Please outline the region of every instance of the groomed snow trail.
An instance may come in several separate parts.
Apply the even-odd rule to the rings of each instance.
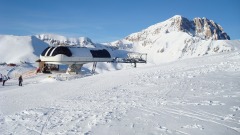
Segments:
[[[42,76],[34,83],[29,83],[23,87],[11,86],[13,88],[0,87],[0,134],[29,134],[34,135],[45,134],[88,134],[105,135],[120,134],[124,135],[141,134],[147,134],[200,135],[207,134],[223,135],[227,134],[236,135],[240,134],[240,52],[234,52],[225,54],[183,60],[171,63],[154,66],[149,66],[133,69],[129,69],[121,71],[116,71],[75,79],[68,81],[41,81]]]

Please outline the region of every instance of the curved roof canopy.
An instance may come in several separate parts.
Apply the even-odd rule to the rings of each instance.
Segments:
[[[111,58],[111,56],[109,52],[105,49],[100,50],[87,48],[71,47],[67,47],[61,46],[59,47],[49,47],[44,50],[41,55],[41,56],[50,57],[57,56],[55,55],[61,54],[65,55],[69,57],[84,57],[101,58]]]
[[[61,54],[65,55],[69,57],[73,56],[72,55],[71,50],[70,52],[69,48],[60,46],[61,47],[49,47],[44,50],[41,55],[42,56],[55,56],[59,54]]]

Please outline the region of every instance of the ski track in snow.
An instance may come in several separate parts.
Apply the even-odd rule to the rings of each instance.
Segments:
[[[0,88],[0,134],[29,134],[33,135],[62,134],[120,134],[160,134],[167,135],[171,134],[188,135],[195,135],[210,134],[223,135],[227,134],[236,135],[240,135],[240,85],[239,81],[240,77],[240,52],[234,52],[232,53],[184,60],[157,66],[150,66],[139,68],[111,72],[90,76],[75,78],[66,81],[58,80],[51,82],[43,82],[40,80],[47,76],[41,75],[33,80],[26,80],[26,84],[21,88],[15,86]],[[36,102],[39,96],[41,103]],[[11,107],[16,107],[21,107],[11,110]],[[25,98],[33,97],[29,101]],[[28,94],[21,94],[21,91]],[[9,81],[9,85],[14,83]]]

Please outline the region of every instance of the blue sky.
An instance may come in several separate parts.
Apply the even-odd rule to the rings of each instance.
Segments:
[[[165,20],[175,15],[181,15],[189,19],[192,19],[196,17],[205,17],[214,21],[222,26],[227,34],[230,35],[231,39],[240,39],[240,0],[0,0],[0,34],[21,35],[32,35],[46,33],[60,34],[69,37],[75,37],[86,36],[93,40],[93,42],[107,42],[121,39],[132,33],[140,31],[154,24]]]

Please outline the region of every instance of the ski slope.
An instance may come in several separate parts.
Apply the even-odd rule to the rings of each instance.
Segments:
[[[112,134],[129,135],[135,134],[172,135],[240,135],[240,129],[240,51],[215,55],[181,60],[175,62],[158,65],[146,65],[139,68],[130,68],[123,70],[107,72],[100,74],[92,75],[86,74],[73,76],[69,76],[64,74],[55,74],[47,75],[41,74],[23,78],[23,87],[17,86],[17,81],[15,77],[6,82],[6,86],[0,86],[0,134],[4,135],[11,134],[25,135],[54,134],[63,135],[68,134],[114,135]],[[4,66],[0,66],[0,71],[8,70]],[[19,70],[15,68],[15,73]]]

